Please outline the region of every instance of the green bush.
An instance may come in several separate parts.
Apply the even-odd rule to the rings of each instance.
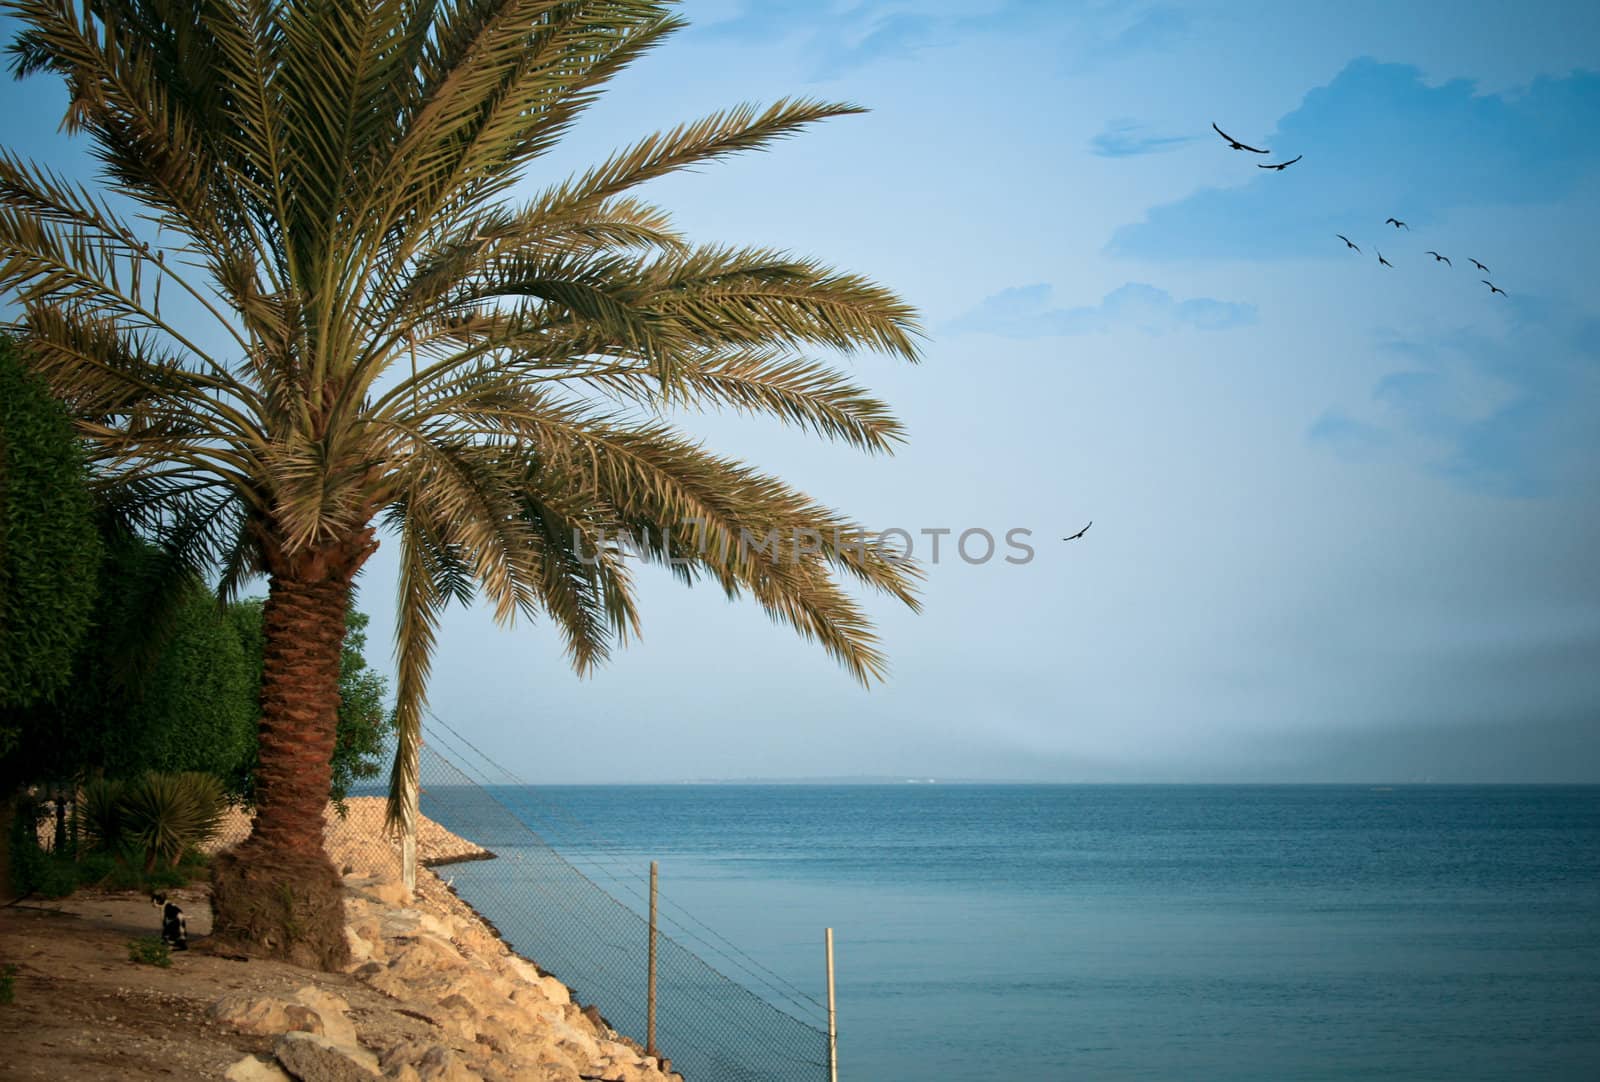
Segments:
[[[172,965],[169,945],[159,937],[142,937],[128,942],[129,960],[139,964],[146,964],[164,968]]]
[[[120,869],[127,867],[108,852],[80,852],[76,865],[78,884],[84,886],[94,886],[102,884]]]
[[[127,706],[127,732],[131,735],[117,757],[118,772],[126,775],[141,768],[167,773],[198,771],[225,777],[254,751],[259,713],[258,692],[250,662],[231,621],[212,593],[199,582],[192,582],[175,612],[172,632],[142,686],[139,698]]]
[[[79,867],[70,855],[46,851],[39,844],[37,831],[41,812],[49,806],[26,796],[19,804],[18,812],[13,820],[9,839],[11,863],[11,890],[18,897],[37,895],[49,898],[60,898],[72,893],[81,883]]]
[[[52,899],[65,897],[77,889],[80,884],[79,866],[72,858],[46,854],[44,860],[35,867],[31,886],[33,894]]]
[[[15,994],[15,979],[20,969],[14,964],[6,964],[0,971],[0,1005],[9,1005],[14,1002]]]
[[[145,894],[173,889],[208,877],[209,859],[190,849],[175,868],[156,867],[147,873],[140,866],[123,861],[115,861],[100,867],[98,875],[92,878],[86,870],[81,880],[82,885],[93,886],[109,891],[127,891]]]

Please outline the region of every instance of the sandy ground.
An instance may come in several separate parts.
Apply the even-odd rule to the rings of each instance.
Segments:
[[[191,887],[169,893],[184,909],[190,935],[190,950],[171,953],[172,965],[165,969],[130,961],[129,940],[159,934],[160,914],[144,895],[82,892],[63,900],[0,908],[0,963],[17,965],[13,1004],[0,1006],[0,1081],[45,1080],[52,1082],[155,1082],[159,1080],[222,1080],[229,1066],[248,1054],[270,1054],[275,1038],[254,1036],[211,1021],[206,1009],[229,991],[293,1000],[295,992],[310,984],[344,998],[363,1040],[380,1047],[406,1039],[428,1042],[439,1039],[433,1023],[347,975],[321,973],[281,963],[210,953],[210,915],[204,887]],[[431,873],[423,872],[421,885],[435,907],[444,904],[469,912]]]
[[[127,943],[136,938],[160,934],[160,912],[142,895],[86,892],[58,901],[0,908],[0,963],[17,965],[13,1003],[0,1008],[0,1080],[47,1079],[63,1082],[95,1082],[222,1078],[228,1067],[247,1053],[269,1051],[272,1042],[211,1023],[205,1010],[216,997],[233,990],[288,997],[309,983],[326,988],[352,1000],[373,998],[373,993],[344,976],[315,973],[274,962],[233,960],[208,953],[209,911],[200,888],[171,892],[187,917],[192,949],[173,953],[170,969],[130,962]]]
[[[427,1025],[394,1010],[393,1002],[345,975],[320,973],[270,961],[245,960],[209,952],[210,912],[203,883],[167,893],[185,912],[191,949],[173,953],[170,969],[134,963],[127,954],[130,940],[160,935],[160,913],[143,894],[84,891],[58,901],[27,901],[0,909],[0,966],[15,964],[14,1003],[0,1006],[0,1081],[47,1079],[56,1082],[104,1082],[221,1079],[228,1067],[246,1054],[270,1052],[272,1039],[240,1033],[209,1020],[206,1008],[222,994],[239,991],[288,999],[309,983],[344,997],[351,1005],[351,1019],[364,1031],[428,1037]],[[356,798],[344,820],[330,812],[328,847],[336,862],[398,874],[398,845],[382,837],[383,799]],[[424,860],[467,859],[488,854],[475,845],[424,819],[419,825],[419,856]],[[424,873],[418,888],[437,904],[467,912],[433,875]],[[248,834],[248,820],[235,812],[218,841],[229,845]]]

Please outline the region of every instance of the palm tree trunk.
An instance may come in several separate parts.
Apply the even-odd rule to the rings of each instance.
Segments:
[[[329,799],[339,700],[339,675],[353,576],[375,546],[369,530],[342,543],[270,561],[269,591],[263,614],[264,640],[258,763],[255,776],[256,814],[252,834],[243,844],[215,858],[212,870],[214,934],[250,952],[332,971],[349,960],[344,930],[341,878],[324,851],[324,810]]]
[[[322,852],[325,805],[329,798],[339,696],[339,676],[350,584],[336,581],[303,583],[272,576],[263,615],[264,638],[258,766],[256,772],[257,812],[254,833],[265,847],[309,854]]]

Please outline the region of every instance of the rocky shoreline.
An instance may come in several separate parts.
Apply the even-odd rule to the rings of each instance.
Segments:
[[[363,829],[329,830],[328,851],[345,872],[346,934],[351,949],[350,978],[392,1002],[390,1012],[410,1025],[352,1010],[347,999],[314,986],[299,990],[293,998],[223,994],[208,1009],[213,1020],[245,1032],[274,1039],[270,1053],[243,1057],[224,1076],[232,1082],[327,1082],[379,1078],[405,1082],[682,1082],[664,1063],[609,1027],[596,1007],[576,1004],[567,987],[509,949],[489,925],[426,866],[419,869],[416,896],[407,899],[394,846]],[[419,825],[419,859],[431,865],[492,857],[488,852],[424,819]],[[358,815],[370,824],[381,812],[382,800],[370,797]]]

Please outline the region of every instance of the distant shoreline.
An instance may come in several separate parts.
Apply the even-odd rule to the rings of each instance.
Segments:
[[[1336,788],[1384,790],[1462,788],[1600,788],[1600,781],[1089,781],[1082,780],[1060,781],[1002,779],[920,778],[848,778],[769,778],[693,779],[650,781],[606,781],[499,783],[489,788],[560,788],[659,787],[872,787],[915,788],[966,787],[1202,788]]]

